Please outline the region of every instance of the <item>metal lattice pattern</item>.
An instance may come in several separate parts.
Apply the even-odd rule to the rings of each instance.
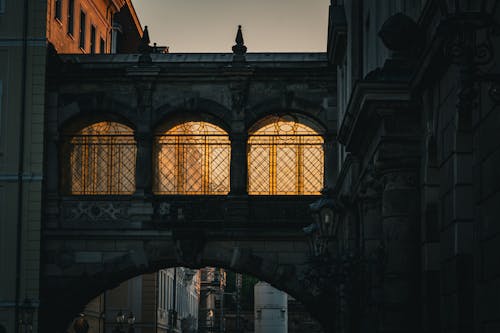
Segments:
[[[228,194],[230,187],[229,181],[230,161],[230,143],[227,133],[217,126],[204,122],[187,122],[176,126],[166,132],[156,136],[155,145],[155,173],[154,192],[158,194],[218,195]]]
[[[314,130],[293,120],[275,117],[268,123],[253,133],[248,139],[248,193],[255,195],[312,195],[319,194],[323,186],[324,161],[323,140]]]
[[[80,195],[123,194],[132,194],[135,189],[136,146],[132,130],[124,125],[112,122],[100,122],[87,127],[71,137],[69,141],[70,155],[70,170],[71,194]]]

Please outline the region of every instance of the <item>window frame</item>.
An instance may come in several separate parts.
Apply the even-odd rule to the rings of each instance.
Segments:
[[[61,152],[62,158],[61,163],[68,167],[62,168],[63,172],[62,191],[65,195],[77,196],[116,195],[132,195],[136,189],[135,177],[136,173],[137,143],[135,139],[133,129],[122,123],[111,121],[98,121],[76,131],[65,133]],[[99,126],[109,126],[106,131],[99,130]]]
[[[179,123],[165,130],[157,132],[154,137],[153,160],[153,192],[157,195],[227,195],[230,191],[231,142],[228,133],[221,127],[211,122],[194,120]],[[207,133],[199,132],[188,133],[174,132],[184,126],[192,126],[189,124],[207,124]],[[199,162],[199,169],[193,169],[193,161]],[[193,170],[199,170],[199,174],[189,174]],[[196,154],[200,155],[198,159],[193,158]],[[213,134],[208,130],[215,130]],[[169,170],[164,172],[161,170]]]
[[[249,133],[247,144],[247,190],[249,195],[320,195],[324,185],[324,168],[325,162],[324,139],[320,131],[292,116],[293,121],[285,120],[289,116],[271,116],[263,119],[257,123]],[[285,131],[281,132],[277,129],[280,125],[289,127],[289,132]],[[319,178],[308,178],[315,174],[320,174]],[[275,126],[275,133],[266,131]],[[313,183],[318,183],[318,188],[311,190],[315,187]],[[319,167],[314,167],[317,163],[319,163]],[[294,189],[288,188],[293,185]],[[293,170],[293,177],[290,176]]]
[[[75,22],[74,18],[75,8],[75,0],[69,0],[68,3],[68,15],[67,20],[68,28],[67,26],[68,32],[67,30],[68,35],[73,36],[74,36],[74,26]]]
[[[80,14],[79,34],[79,46],[82,51],[87,51],[85,50],[86,46],[86,16],[87,16],[85,11],[81,7]]]
[[[62,12],[63,6],[62,1],[64,0],[55,0],[54,3],[54,19],[55,19],[61,23],[62,21]]]
[[[104,39],[104,37],[103,39],[101,35],[99,39],[100,52],[101,54],[105,54],[106,52],[106,43]]]
[[[95,54],[96,52],[96,41],[97,29],[95,25],[94,24],[90,24],[90,54]]]

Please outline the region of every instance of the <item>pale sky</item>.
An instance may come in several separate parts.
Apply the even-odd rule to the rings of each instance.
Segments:
[[[328,10],[329,0],[133,0],[134,5],[143,26],[147,24],[150,34],[151,41],[163,46],[169,46],[171,52],[231,52],[238,25],[242,25],[245,42],[249,52],[324,52],[326,48],[326,41],[328,21]]]

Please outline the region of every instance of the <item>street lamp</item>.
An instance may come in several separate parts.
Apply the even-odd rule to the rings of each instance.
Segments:
[[[334,211],[335,205],[333,200],[328,198],[321,198],[309,206],[313,217],[314,222],[302,230],[308,235],[311,257],[315,258],[329,255],[328,248],[329,242],[336,234],[338,222],[334,217]]]
[[[74,320],[73,328],[75,332],[76,333],[87,333],[90,327],[89,326],[88,322],[85,317],[85,315],[84,313],[80,313],[78,318]]]
[[[135,331],[134,325],[135,323],[135,319],[136,319],[132,311],[130,311],[127,317],[127,322],[129,326],[128,331],[128,333],[134,333]]]
[[[123,310],[119,310],[115,318],[116,324],[113,330],[113,333],[123,333],[122,328],[122,327],[125,322],[125,314],[121,311]]]

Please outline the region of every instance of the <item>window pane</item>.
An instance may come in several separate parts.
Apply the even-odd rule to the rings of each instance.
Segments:
[[[261,127],[249,136],[248,145],[248,188],[249,194],[258,195],[312,195],[319,194],[323,186],[323,167],[324,163],[323,140],[321,136],[309,127],[302,124],[292,118],[270,117],[261,121]]]
[[[156,136],[155,153],[157,160],[155,164],[155,175],[154,192],[158,194],[189,194],[193,195],[210,194],[222,195],[229,193],[230,144],[227,134],[220,127],[204,122],[186,122]]]
[[[101,122],[85,128],[79,132],[70,136],[69,140],[70,162],[69,179],[71,183],[70,193],[79,195],[112,194],[132,194],[135,189],[135,170],[136,148],[132,130],[125,126],[116,123],[106,122]]]
[[[80,28],[79,45],[81,49],[85,50],[86,40],[85,42],[86,36],[86,14],[82,11],[81,10],[80,17]]]
[[[91,29],[90,44],[90,52],[91,54],[95,54],[96,48],[96,30],[95,26],[91,25]]]
[[[59,20],[61,20],[62,12],[62,0],[55,0],[55,18]]]
[[[69,34],[73,35],[74,31],[74,0],[69,0],[68,5],[68,34]]]

